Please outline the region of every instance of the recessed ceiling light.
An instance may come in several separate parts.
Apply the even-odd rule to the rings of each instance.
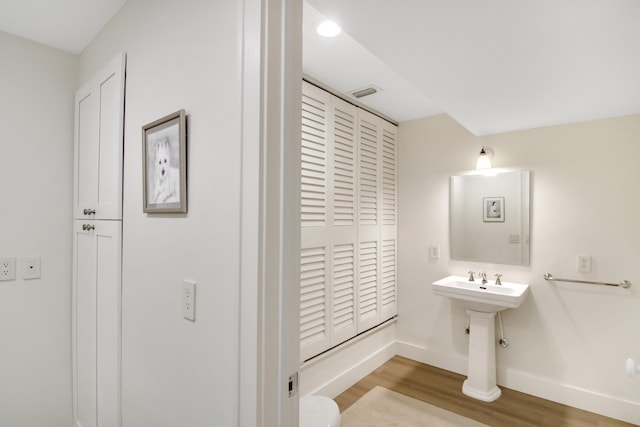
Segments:
[[[325,21],[318,25],[317,30],[318,34],[324,37],[334,37],[341,33],[341,29],[335,22],[331,21]]]

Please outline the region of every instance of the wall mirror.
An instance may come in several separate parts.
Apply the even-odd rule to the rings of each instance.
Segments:
[[[451,259],[517,265],[530,265],[530,171],[512,171],[489,176],[483,175],[474,175],[452,176],[450,184],[450,237]]]

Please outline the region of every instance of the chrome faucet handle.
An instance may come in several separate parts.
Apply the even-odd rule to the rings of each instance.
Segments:
[[[482,279],[482,284],[486,284],[488,282],[487,280],[487,276],[485,271],[483,271],[479,273]]]
[[[468,271],[469,276],[470,274],[468,281],[475,281],[474,275],[474,271],[470,270],[471,271]]]
[[[502,274],[498,273],[499,274],[495,274],[496,279],[495,284],[498,285],[502,285],[501,280]]]

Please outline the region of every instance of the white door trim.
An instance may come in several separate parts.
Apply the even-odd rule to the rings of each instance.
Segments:
[[[299,145],[302,66],[302,0],[243,0],[243,33],[242,180],[240,319],[240,340],[238,425],[250,427],[294,427],[298,425],[298,395],[289,398],[288,377],[298,370],[299,339],[298,335],[299,313],[298,292],[300,232],[299,185],[300,150]]]

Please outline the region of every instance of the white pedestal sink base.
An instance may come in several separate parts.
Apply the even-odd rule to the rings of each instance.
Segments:
[[[488,391],[478,390],[469,385],[469,381],[468,379],[463,382],[462,392],[466,395],[473,398],[487,402],[492,402],[498,399],[501,395],[501,390],[498,386],[494,386],[493,390]]]
[[[501,391],[496,384],[495,343],[495,312],[489,313],[476,311],[467,309],[466,311],[470,318],[470,332],[468,366],[468,378],[464,381],[462,390],[465,395],[484,401],[490,402],[495,400],[500,397]]]

